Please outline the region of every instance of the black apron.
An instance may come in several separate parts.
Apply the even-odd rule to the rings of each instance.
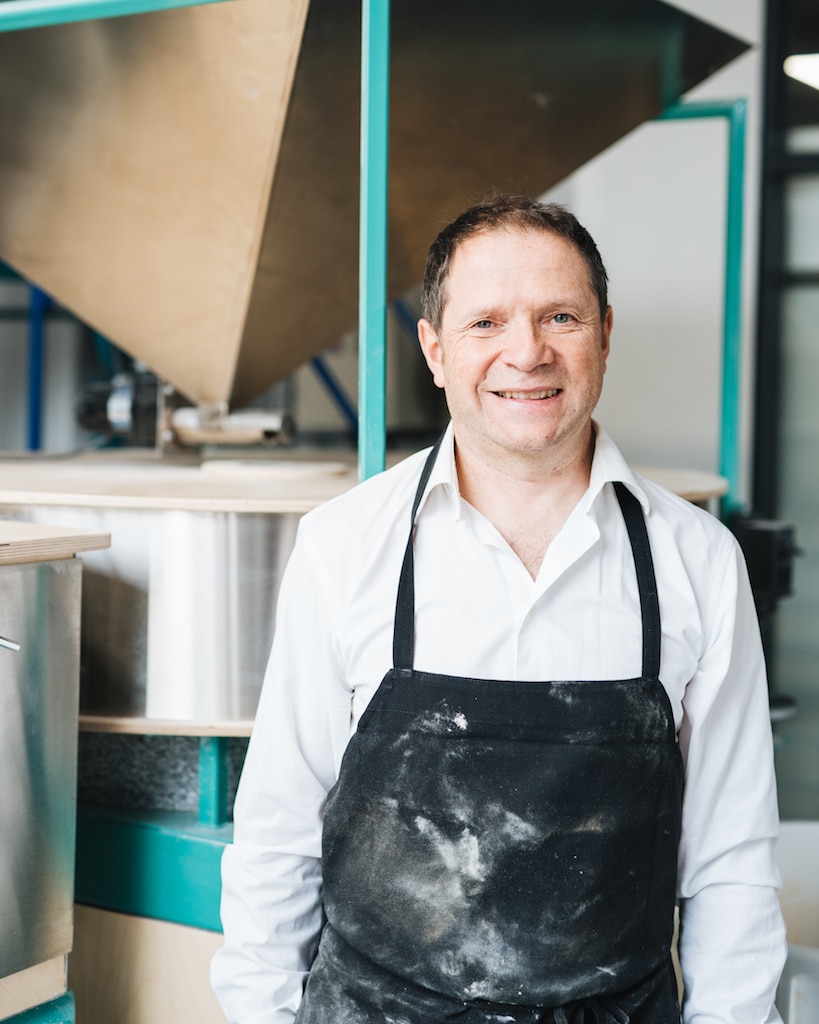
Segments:
[[[659,680],[660,618],[651,553],[640,503],[622,484],[614,484],[632,547],[639,588],[643,633],[642,676],[626,680],[534,682],[464,678],[414,670],[414,519],[439,446],[426,462],[417,490],[396,607],[393,664],[361,718],[342,760],[339,778],[328,797],[323,828],[322,867],[325,926],[297,1017],[298,1024],[535,1024],[679,1024],[680,1013],[670,956],[682,803],[683,770],[670,703]]]

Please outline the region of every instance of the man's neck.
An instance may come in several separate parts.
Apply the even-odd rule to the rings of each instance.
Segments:
[[[461,496],[495,526],[518,556],[532,577],[536,578],[548,548],[588,487],[594,447],[594,431],[592,427],[586,445],[556,457],[522,457],[495,461],[476,458],[467,449],[455,447],[456,465]]]

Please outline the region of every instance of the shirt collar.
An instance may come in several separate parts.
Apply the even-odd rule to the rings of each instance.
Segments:
[[[650,511],[649,498],[639,479],[630,468],[619,449],[603,428],[594,420],[596,439],[589,486],[580,503],[590,510],[607,483],[623,482],[638,499],[645,513]],[[460,515],[460,497],[455,463],[453,426],[450,421],[443,435],[439,452],[419,507],[419,513],[423,510],[431,494],[439,487],[455,518]]]
[[[460,510],[460,499],[454,452],[454,437],[452,421],[450,421],[441,440],[440,448],[434,465],[431,472],[425,492],[419,505],[419,514],[422,512],[431,495],[436,489],[440,489],[444,498],[450,506],[454,517],[458,517]]]
[[[617,446],[603,428],[594,421],[596,436],[595,448],[591,470],[589,487],[585,497],[588,501],[589,507],[593,504],[607,483],[622,482],[638,499],[646,515],[650,510],[650,503],[648,495],[640,479],[631,469]]]

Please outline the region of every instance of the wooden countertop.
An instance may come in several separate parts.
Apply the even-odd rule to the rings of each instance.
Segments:
[[[692,503],[704,504],[712,499],[721,497],[728,493],[729,484],[727,479],[716,474],[703,471],[668,467],[649,467],[634,465],[633,470],[655,483],[660,485]]]
[[[158,459],[152,450],[115,450],[57,460],[0,458],[0,516],[4,505],[38,505],[101,508],[123,508],[254,513],[303,513],[350,488],[358,481],[354,453],[349,460],[320,458],[218,459],[199,462],[184,458]]]
[[[48,561],[71,557],[81,552],[110,547],[110,534],[79,529],[40,525],[0,518],[0,564],[15,564]]]
[[[201,461],[185,456],[160,459],[149,449],[108,450],[59,460],[0,457],[0,517],[3,505],[36,505],[108,508],[172,509],[209,512],[235,511],[245,513],[303,513],[348,490],[358,482],[355,452],[290,451],[268,458],[216,459]],[[635,470],[687,499],[701,504],[727,493],[728,481],[713,473],[679,468],[634,466]],[[388,453],[388,465],[395,464],[410,453]]]

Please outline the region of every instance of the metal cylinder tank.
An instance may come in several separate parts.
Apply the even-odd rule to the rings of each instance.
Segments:
[[[356,475],[344,464],[279,462],[246,466],[228,462],[191,466],[170,465],[138,453],[63,465],[14,461],[0,462],[0,517],[42,524],[61,524],[111,534],[111,548],[86,554],[82,601],[83,629],[81,651],[80,710],[83,714],[185,721],[221,721],[253,718],[273,634],[275,607],[281,576],[294,542],[299,519],[310,508],[352,485]]]

